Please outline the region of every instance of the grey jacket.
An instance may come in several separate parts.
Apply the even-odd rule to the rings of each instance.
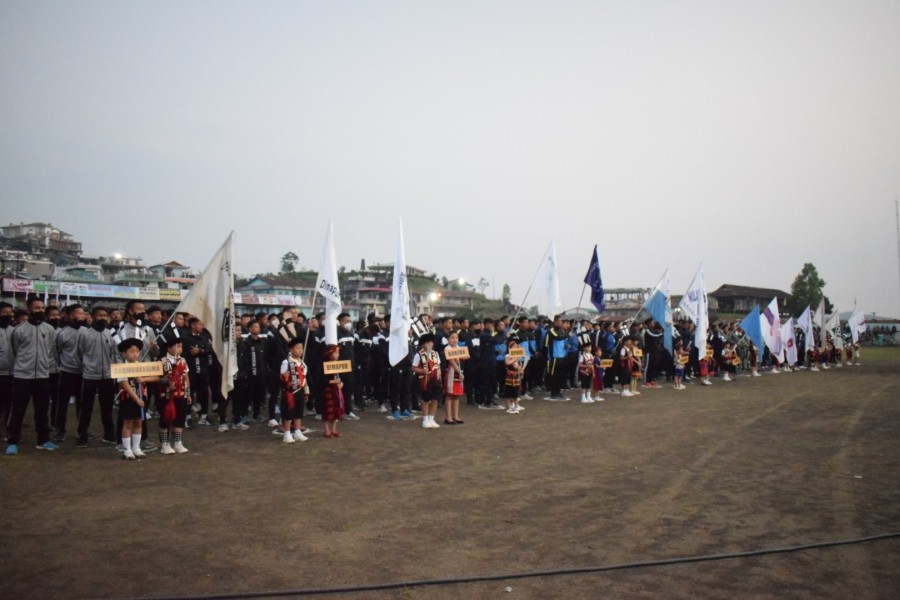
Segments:
[[[81,359],[78,353],[78,339],[80,330],[69,326],[57,329],[56,344],[56,350],[59,361],[59,367],[60,371],[73,374],[80,374],[82,370],[82,366]]]
[[[83,327],[79,330],[78,341],[78,353],[82,362],[82,374],[84,379],[91,380],[111,379],[111,365],[116,361],[117,349],[109,330],[98,331],[92,327]]]
[[[10,346],[10,334],[15,329],[11,326],[4,328],[0,328],[0,376],[10,376],[12,372],[12,367],[13,361],[12,352]]]
[[[13,354],[13,377],[21,379],[47,379],[56,370],[55,345],[56,330],[46,322],[34,326],[30,321],[25,321],[14,328],[10,335],[10,344]]]

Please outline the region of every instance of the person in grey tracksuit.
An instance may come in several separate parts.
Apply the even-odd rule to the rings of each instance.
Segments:
[[[29,318],[13,329],[10,335],[10,349],[12,353],[13,398],[12,407],[7,424],[7,454],[15,454],[21,437],[22,426],[29,401],[33,402],[37,447],[43,450],[55,450],[59,448],[49,440],[50,431],[49,416],[50,388],[50,373],[55,368],[54,349],[56,330],[49,324],[44,321],[44,306],[42,300],[36,296],[28,297],[27,304]]]
[[[104,307],[94,306],[92,310],[92,326],[79,329],[78,353],[82,362],[82,374],[83,380],[81,396],[82,406],[79,418],[77,447],[87,447],[89,429],[93,411],[95,394],[99,400],[103,430],[103,442],[112,445],[116,444],[115,422],[113,418],[113,409],[116,390],[116,384],[111,375],[111,365],[117,361],[117,349],[108,326],[108,312]]]

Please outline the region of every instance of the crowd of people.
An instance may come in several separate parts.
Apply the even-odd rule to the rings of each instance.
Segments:
[[[733,381],[739,370],[757,376],[763,367],[775,373],[804,367],[813,371],[859,362],[859,347],[848,343],[845,356],[830,335],[817,331],[812,341],[796,330],[797,363],[785,364],[765,347],[760,351],[735,322],[714,322],[708,331],[707,350],[701,357],[694,342],[694,325],[689,319],[674,323],[672,352],[665,347],[663,326],[653,321],[578,320],[521,316],[477,319],[419,316],[412,322],[402,360],[391,365],[390,315],[371,315],[356,324],[347,312],[337,316],[337,343],[326,343],[323,313],[308,317],[294,307],[275,313],[242,314],[236,319],[237,367],[230,393],[222,394],[223,367],[213,349],[212,336],[200,319],[184,313],[171,314],[133,299],[123,307],[45,305],[39,296],[29,296],[24,311],[0,301],[0,417],[6,425],[6,455],[18,454],[26,410],[33,405],[37,450],[55,451],[73,429],[76,448],[86,448],[92,441],[90,430],[95,406],[99,407],[103,438],[94,442],[118,447],[125,459],[141,459],[151,450],[166,455],[186,453],[184,429],[209,426],[222,433],[264,424],[286,444],[308,441],[304,417],[322,421],[325,438],[341,438],[340,423],[370,409],[398,422],[420,419],[423,429],[461,426],[460,405],[518,415],[535,394],[554,402],[570,400],[563,392],[579,388],[581,403],[601,402],[605,393],[629,397],[670,382],[676,391],[695,378],[703,385]],[[161,362],[161,374],[112,376],[114,363]],[[146,438],[150,420],[158,420],[158,445]],[[338,361],[349,363],[349,369],[327,374],[324,365]],[[75,422],[69,426],[70,404],[74,404]]]

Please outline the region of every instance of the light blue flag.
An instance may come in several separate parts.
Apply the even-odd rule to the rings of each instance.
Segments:
[[[745,333],[756,346],[759,353],[764,346],[764,342],[762,332],[759,307],[755,305],[748,315],[741,321],[740,326]]]
[[[666,296],[660,289],[656,289],[647,301],[645,307],[653,319],[663,326],[664,334],[664,346],[671,355],[673,348],[673,334],[672,311]]]

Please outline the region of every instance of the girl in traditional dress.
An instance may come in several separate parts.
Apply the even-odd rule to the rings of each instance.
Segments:
[[[317,409],[324,425],[324,438],[338,438],[342,436],[338,431],[338,422],[344,417],[344,401],[342,392],[343,384],[338,373],[328,380],[323,377],[322,390]],[[325,349],[323,356],[324,361],[335,361],[339,359],[340,347],[335,344],[329,344]]]
[[[445,369],[444,386],[445,398],[445,414],[444,425],[461,425],[465,422],[459,419],[459,410],[460,398],[465,394],[463,380],[464,382],[464,376],[459,359],[447,359],[447,363]],[[448,337],[448,348],[455,349],[459,348],[458,343],[459,338],[457,332],[451,332]]]
[[[580,386],[582,392],[581,403],[594,403],[591,393],[591,389],[594,379],[594,358],[588,345],[582,345],[578,363],[578,370]]]

